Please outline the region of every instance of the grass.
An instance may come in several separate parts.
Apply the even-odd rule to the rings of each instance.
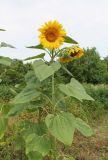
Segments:
[[[107,112],[104,118],[103,116],[103,121],[102,119],[101,123],[97,121],[96,122],[94,126],[93,127],[94,131],[94,135],[92,137],[88,138],[83,137],[83,136],[78,133],[74,140],[74,142],[72,147],[70,151],[70,152],[74,154],[74,157],[76,157],[76,160],[105,160],[103,159],[108,160],[108,114]]]

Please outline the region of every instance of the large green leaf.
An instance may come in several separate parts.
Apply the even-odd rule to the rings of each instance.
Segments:
[[[94,100],[92,97],[87,94],[84,88],[81,83],[79,83],[76,79],[72,78],[70,83],[66,84],[67,85],[63,84],[60,84],[59,87],[60,90],[67,95],[70,96],[74,97],[81,101],[84,99],[87,100]]]
[[[4,117],[0,117],[0,139],[3,138],[7,125],[7,119]]]
[[[55,91],[55,106],[57,107],[61,107],[59,108],[66,111],[67,110],[67,106],[65,98],[65,95],[61,92],[60,91],[59,89],[58,91],[58,87]]]
[[[75,41],[75,40],[68,36],[63,37],[65,38],[65,42],[68,43],[74,44],[78,44],[79,43]]]
[[[12,107],[8,113],[8,116],[15,116],[21,114],[24,110],[28,109],[30,104],[26,104],[22,103],[21,104],[17,104],[13,107]]]
[[[41,53],[41,54],[34,56],[26,58],[25,60],[29,60],[41,58],[44,58],[45,54],[46,53]]]
[[[91,136],[93,133],[93,131],[88,124],[85,123],[82,119],[78,118],[76,118],[76,129],[78,129],[83,135],[89,137],[87,136]]]
[[[26,48],[36,49],[40,49],[44,50],[44,46],[43,48],[42,44],[38,44],[40,45],[32,46],[30,46]]]
[[[10,58],[6,57],[0,57],[0,64],[7,65],[5,66],[10,66],[12,61]]]
[[[37,152],[31,152],[27,155],[28,159],[29,160],[42,160],[43,158],[41,154]]]
[[[41,155],[42,153],[42,157],[43,156],[47,155],[51,148],[51,143],[49,138],[44,136],[39,136],[34,133],[30,134],[29,133],[29,137],[28,135],[25,140],[26,144],[26,154],[27,154],[32,151],[36,151],[40,153]]]
[[[53,70],[53,72],[54,72],[58,71],[61,67],[60,63],[56,62],[55,62],[50,65]]]
[[[38,98],[40,96],[40,92],[36,90],[35,85],[30,85],[28,84],[17,96],[13,99],[12,103],[15,104],[27,103],[33,100],[34,99]]]
[[[45,123],[43,122],[36,123],[28,121],[23,121],[25,122],[21,123],[20,127],[21,127],[24,132],[25,133],[23,133],[25,137],[28,136],[28,132],[30,134],[35,133],[39,136],[41,136],[45,134],[46,134],[47,130],[48,130]]]
[[[73,114],[66,112],[62,112],[64,113],[61,113],[57,115],[53,116],[55,115],[50,114],[46,117],[45,121],[48,128],[52,135],[54,136],[60,141],[67,145],[71,145],[72,143],[74,133],[75,127],[75,116],[74,118]]]
[[[58,70],[59,70],[61,66],[60,63],[56,62],[55,62],[49,66],[42,61],[43,60],[37,60],[39,61],[35,61],[33,64],[33,68],[35,72],[37,78],[41,81],[45,80],[47,78],[52,75]]]
[[[15,48],[15,47],[11,45],[4,42],[1,42],[0,47],[0,48],[4,47]]]
[[[25,80],[27,84],[35,84],[37,86],[38,85],[39,86],[40,85],[40,81],[36,78],[35,73],[34,71],[30,70],[30,72],[29,70],[25,76]]]

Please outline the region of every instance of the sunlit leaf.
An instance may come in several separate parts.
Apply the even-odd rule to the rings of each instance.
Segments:
[[[40,49],[44,50],[43,46],[40,44],[39,45],[26,47],[27,48],[36,49]]]
[[[29,70],[25,76],[25,80],[27,84],[31,84],[35,83],[37,86],[37,83],[39,83],[39,79],[38,81],[35,75],[35,72],[32,70],[30,70],[30,72]],[[39,85],[40,84],[38,84],[38,85]]]
[[[65,42],[68,43],[74,44],[78,44],[79,43],[75,41],[75,40],[68,36],[63,37],[65,38]]]
[[[78,129],[83,135],[88,137],[89,136],[93,135],[93,131],[87,123],[86,125],[86,121],[85,123],[82,119],[78,118],[76,118],[76,129]]]
[[[32,151],[36,151],[40,153],[41,155],[42,153],[42,157],[43,156],[47,155],[51,148],[51,143],[49,138],[44,136],[39,136],[34,133],[30,134],[26,137],[25,141],[26,143],[26,154],[27,154]]]
[[[35,61],[33,64],[33,68],[35,72],[36,77],[41,81],[45,80],[47,78],[52,75],[58,70],[59,70],[61,66],[60,63],[56,62],[55,62],[49,66],[42,61],[43,60],[37,60],[39,61]]]
[[[1,42],[0,47],[0,48],[4,47],[15,48],[15,47],[11,45],[4,42]]]
[[[45,54],[46,53],[41,53],[41,54],[31,57],[26,58],[25,60],[29,60],[41,58],[44,58]]]
[[[28,85],[13,99],[12,103],[15,104],[27,103],[40,96],[40,92],[36,90],[35,86],[33,85]]]
[[[58,139],[58,140],[67,145],[71,145],[73,140],[73,137],[75,129],[75,116],[74,118],[73,114],[67,112],[63,112],[63,113],[58,114],[54,116],[55,115],[50,114],[46,117],[45,121],[48,128],[51,134]]]
[[[84,100],[94,100],[92,97],[87,94],[84,88],[81,83],[79,83],[76,79],[72,78],[70,83],[66,84],[61,84],[59,85],[59,89],[68,96],[71,96],[76,98],[81,101]]]

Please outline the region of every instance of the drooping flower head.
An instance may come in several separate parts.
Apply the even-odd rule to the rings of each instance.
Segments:
[[[74,58],[79,58],[84,55],[84,51],[83,48],[81,48],[76,46],[72,48],[70,48],[69,53],[70,56]]]
[[[39,29],[40,33],[41,32],[39,36],[40,40],[40,42],[43,46],[44,48],[53,49],[59,48],[62,43],[64,42],[64,38],[66,35],[66,33],[64,29],[63,28],[62,23],[61,25],[58,21],[54,20],[56,21],[50,21],[46,23],[40,28]]]
[[[72,46],[74,47],[68,47],[63,50],[59,55],[59,61],[62,63],[66,63],[72,61],[74,59],[82,57],[84,54],[84,50],[81,48],[77,46]]]

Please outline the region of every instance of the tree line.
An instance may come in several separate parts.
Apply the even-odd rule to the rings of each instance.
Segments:
[[[105,83],[103,84],[108,84],[108,56],[102,59],[101,58],[98,52],[95,47],[91,48],[84,49],[85,54],[84,55],[82,58],[73,60],[72,62],[63,65],[73,74],[73,76],[81,82],[86,83],[98,84]],[[28,63],[24,64],[22,60],[13,59],[12,63],[10,67],[0,64],[0,83],[3,84],[7,84],[11,85],[18,84],[22,82],[24,82],[24,75],[28,72],[26,71],[31,70],[31,63]],[[64,71],[60,70],[57,75],[61,80],[65,80],[65,82],[68,82],[70,80],[71,76],[70,76]]]

